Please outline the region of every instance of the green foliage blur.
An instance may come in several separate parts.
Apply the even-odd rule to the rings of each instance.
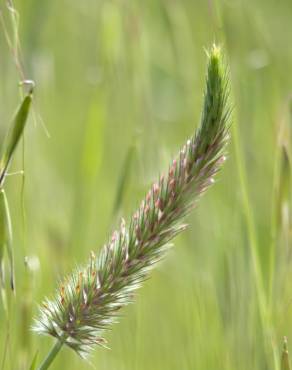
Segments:
[[[96,369],[101,370],[250,370],[280,370],[282,339],[285,334],[292,345],[292,266],[290,161],[291,155],[292,94],[292,5],[290,0],[63,0],[14,0],[20,18],[19,33],[26,76],[36,82],[34,109],[26,128],[25,139],[19,147],[11,172],[24,169],[25,176],[11,176],[5,180],[13,227],[16,274],[16,297],[9,293],[8,314],[0,306],[0,369],[28,370],[37,350],[39,362],[51,347],[54,339],[36,336],[30,329],[39,304],[44,297],[53,293],[59,279],[103,245],[123,215],[126,219],[137,206],[150,185],[167,166],[171,158],[197,127],[200,117],[206,62],[205,50],[215,42],[223,45],[230,68],[232,95],[234,109],[228,160],[215,185],[202,199],[198,208],[188,220],[191,228],[175,241],[175,247],[137,295],[135,304],[124,310],[120,321],[107,336],[111,350],[97,348],[87,362],[68,349],[64,348],[52,366],[52,370]],[[19,102],[18,73],[1,26],[0,41],[1,54],[0,69],[0,137],[2,142],[12,114]],[[15,37],[4,0],[0,5],[9,36]]]

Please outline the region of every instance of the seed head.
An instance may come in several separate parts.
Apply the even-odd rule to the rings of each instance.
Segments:
[[[200,125],[194,136],[188,140],[170,166],[167,176],[161,176],[148,193],[139,208],[129,220],[128,225],[123,220],[119,230],[115,231],[97,258],[91,255],[88,264],[72,273],[65,284],[63,284],[52,300],[47,299],[40,309],[40,314],[34,329],[39,333],[48,334],[59,339],[81,355],[86,355],[94,344],[105,346],[104,333],[118,318],[120,309],[133,300],[133,293],[149,275],[149,271],[161,260],[169,246],[169,241],[186,228],[183,219],[195,205],[198,198],[214,181],[214,177],[222,166],[227,139],[229,111],[228,102],[228,82],[222,60],[220,49],[214,45],[208,56],[208,64],[204,102]]]

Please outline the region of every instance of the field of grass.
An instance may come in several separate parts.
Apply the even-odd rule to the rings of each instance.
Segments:
[[[126,219],[137,206],[157,174],[167,168],[170,159],[197,127],[200,117],[206,68],[206,50],[215,42],[222,45],[230,68],[233,114],[228,160],[215,185],[201,200],[198,208],[188,219],[189,229],[175,240],[175,246],[137,295],[135,304],[124,309],[120,320],[106,336],[111,350],[96,348],[87,362],[81,359],[71,350],[64,347],[51,368],[57,370],[93,369],[102,370],[249,370],[279,370],[283,338],[287,336],[292,350],[292,220],[290,170],[292,110],[292,5],[290,0],[63,0],[15,0],[14,4],[20,16],[19,31],[26,77],[35,80],[34,110],[26,128],[24,141],[19,147],[11,171],[25,170],[25,175],[8,177],[6,185],[13,226],[16,276],[16,296],[9,294],[9,316],[0,306],[0,370],[28,370],[36,351],[40,362],[52,345],[54,339],[38,336],[30,330],[42,299],[53,293],[60,278],[101,248],[123,215]],[[18,73],[1,26],[0,97],[0,140],[19,101]],[[14,37],[5,0],[0,4],[8,34]]]

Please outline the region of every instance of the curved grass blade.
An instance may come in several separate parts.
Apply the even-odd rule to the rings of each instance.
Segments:
[[[38,353],[38,350],[35,354],[30,367],[29,370],[35,370],[37,366],[37,360],[39,351]]]
[[[278,231],[282,224],[286,225],[288,222],[287,218],[289,215],[289,206],[290,190],[291,182],[290,163],[289,156],[286,148],[283,146],[281,151],[280,166],[281,166],[280,170],[279,189],[278,193],[277,212],[277,225]]]
[[[5,214],[4,199],[5,195],[4,194],[4,190],[1,190],[0,193],[0,277],[1,285],[4,286],[5,275],[4,272],[4,260],[3,262],[5,247],[5,242],[6,238],[5,233],[6,230],[5,225]]]
[[[3,189],[1,189],[0,192],[0,281],[1,297],[2,303],[4,310],[7,315],[7,297],[5,287],[5,277],[4,256],[6,244],[7,233],[6,220],[7,220],[6,216],[5,207],[5,193]]]
[[[131,144],[128,149],[122,168],[120,176],[118,182],[117,190],[115,199],[112,213],[114,217],[118,212],[122,204],[125,193],[126,186],[128,182],[130,175],[132,163],[135,155],[135,148],[136,150],[135,144]]]
[[[10,286],[13,291],[15,287],[14,278],[14,259],[12,245],[12,231],[10,215],[8,203],[5,193],[4,189],[0,189],[0,242],[1,260],[0,262],[2,265],[4,253],[4,250],[6,247],[8,256],[10,269]],[[1,272],[3,279],[4,279],[4,272],[2,268]],[[4,282],[3,280],[3,286]]]
[[[4,141],[1,153],[0,168],[0,188],[2,187],[5,180],[5,176],[14,153],[22,134],[26,123],[30,108],[32,99],[32,89],[24,98],[13,119],[10,127],[4,140]]]

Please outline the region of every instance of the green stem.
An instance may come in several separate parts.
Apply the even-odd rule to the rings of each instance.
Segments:
[[[39,366],[38,370],[44,370],[48,369],[51,364],[54,360],[56,356],[62,347],[64,342],[63,340],[58,339],[50,351],[47,356],[44,360],[42,364]]]
[[[238,169],[240,186],[242,193],[242,200],[243,208],[246,220],[248,239],[249,237],[249,245],[255,280],[255,287],[257,296],[260,318],[264,337],[268,339],[265,345],[267,353],[268,355],[270,352],[270,344],[272,347],[272,354],[274,362],[274,369],[279,370],[278,352],[274,344],[275,340],[275,334],[271,314],[271,308],[268,304],[268,298],[265,289],[262,267],[261,261],[259,257],[259,251],[255,221],[249,195],[244,161],[242,149],[240,143],[238,127],[234,124],[233,127],[233,133],[236,161]]]

